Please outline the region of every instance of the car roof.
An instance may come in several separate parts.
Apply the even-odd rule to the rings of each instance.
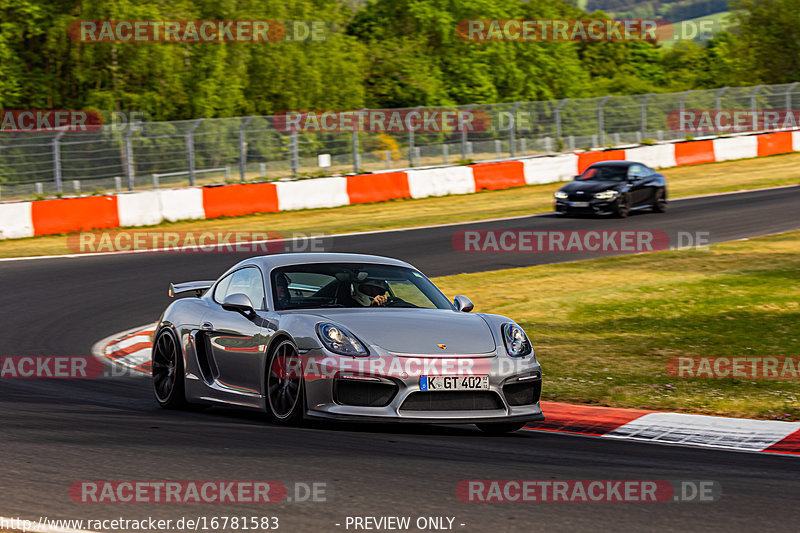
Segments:
[[[267,271],[277,267],[302,264],[325,263],[367,263],[398,266],[410,268],[416,268],[401,260],[381,256],[362,254],[340,253],[279,253],[275,254],[249,258],[237,264],[234,268],[247,265],[256,265]]]
[[[617,160],[609,160],[607,161],[603,161],[594,163],[589,167],[614,166],[627,167],[636,164],[643,164],[638,162],[633,161]]]

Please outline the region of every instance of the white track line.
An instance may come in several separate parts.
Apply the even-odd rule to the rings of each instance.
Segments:
[[[238,242],[234,244],[244,246],[256,244],[266,244],[280,242],[302,242],[311,238],[328,239],[355,236],[380,234],[420,230],[474,224],[495,222],[547,216],[552,216],[552,212],[540,214],[493,218],[399,228],[324,235],[311,235],[286,239],[274,239]],[[182,252],[204,248],[215,248],[232,247],[233,243],[225,244],[181,247],[177,249],[173,248],[158,248],[138,250],[51,255],[0,258],[0,262],[57,259],[70,259],[87,257],[108,256],[128,254],[170,252]],[[670,203],[694,199],[756,192],[798,187],[798,184],[781,186],[699,195],[670,199]],[[122,230],[118,228],[113,228],[114,231],[150,231],[145,228]],[[151,230],[155,232],[164,230]],[[210,231],[221,231],[219,230],[206,230]]]

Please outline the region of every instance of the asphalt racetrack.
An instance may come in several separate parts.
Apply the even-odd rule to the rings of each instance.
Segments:
[[[289,429],[269,424],[260,414],[221,408],[197,412],[170,412],[157,407],[148,378],[128,376],[85,380],[0,380],[0,516],[29,518],[165,518],[232,515],[280,517],[280,531],[346,531],[347,516],[412,516],[453,516],[453,530],[467,532],[500,531],[796,531],[800,522],[800,462],[792,457],[645,444],[524,431],[505,437],[486,437],[471,426],[444,427],[323,425]],[[154,322],[168,302],[168,282],[214,278],[244,256],[233,254],[184,254],[150,253],[0,262],[1,355],[87,355],[97,340],[125,329]],[[581,259],[599,254],[561,253],[463,253],[452,249],[453,232],[465,229],[525,230],[618,229],[707,232],[712,242],[750,237],[800,228],[800,186],[674,201],[666,214],[634,214],[627,219],[563,219],[550,215],[474,224],[337,237],[325,240],[326,251],[372,253],[405,259],[431,276]],[[464,503],[456,497],[456,484],[466,479],[579,479],[714,480],[722,486],[722,498],[709,503]],[[75,504],[67,491],[78,480],[171,480],[275,480],[285,482],[326,482],[328,502],[310,503],[191,505]]]

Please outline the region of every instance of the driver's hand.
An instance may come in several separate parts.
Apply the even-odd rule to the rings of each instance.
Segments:
[[[371,306],[383,306],[387,303],[388,299],[388,296],[384,294],[374,297],[371,303]]]

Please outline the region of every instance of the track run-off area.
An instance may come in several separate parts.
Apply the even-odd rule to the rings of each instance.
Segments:
[[[569,531],[597,529],[597,525],[639,531],[795,531],[800,517],[795,495],[800,494],[800,463],[792,457],[658,445],[523,431],[503,438],[486,437],[470,426],[434,427],[379,425],[314,425],[302,428],[275,427],[257,413],[215,408],[200,412],[168,412],[156,406],[147,377],[122,376],[83,380],[0,380],[0,399],[2,516],[65,518],[159,517],[169,519],[200,515],[278,516],[282,531],[344,531],[347,516],[448,516],[457,531]],[[213,278],[248,254],[224,253],[137,253],[0,261],[0,300],[2,311],[1,355],[87,355],[96,341],[138,325],[152,323],[168,303],[168,283]],[[493,270],[599,257],[613,252],[494,253],[457,251],[452,238],[459,231],[643,230],[707,235],[711,243],[800,229],[800,186],[674,200],[666,214],[635,213],[626,219],[561,218],[547,215],[322,238],[325,251],[367,253],[396,257],[410,262],[429,276]],[[457,497],[458,482],[471,479],[712,480],[722,488],[722,497],[710,503],[467,503]],[[297,482],[324,482],[328,489],[325,502],[306,503],[199,505],[74,504],[68,489],[79,480],[279,480],[288,486]]]

